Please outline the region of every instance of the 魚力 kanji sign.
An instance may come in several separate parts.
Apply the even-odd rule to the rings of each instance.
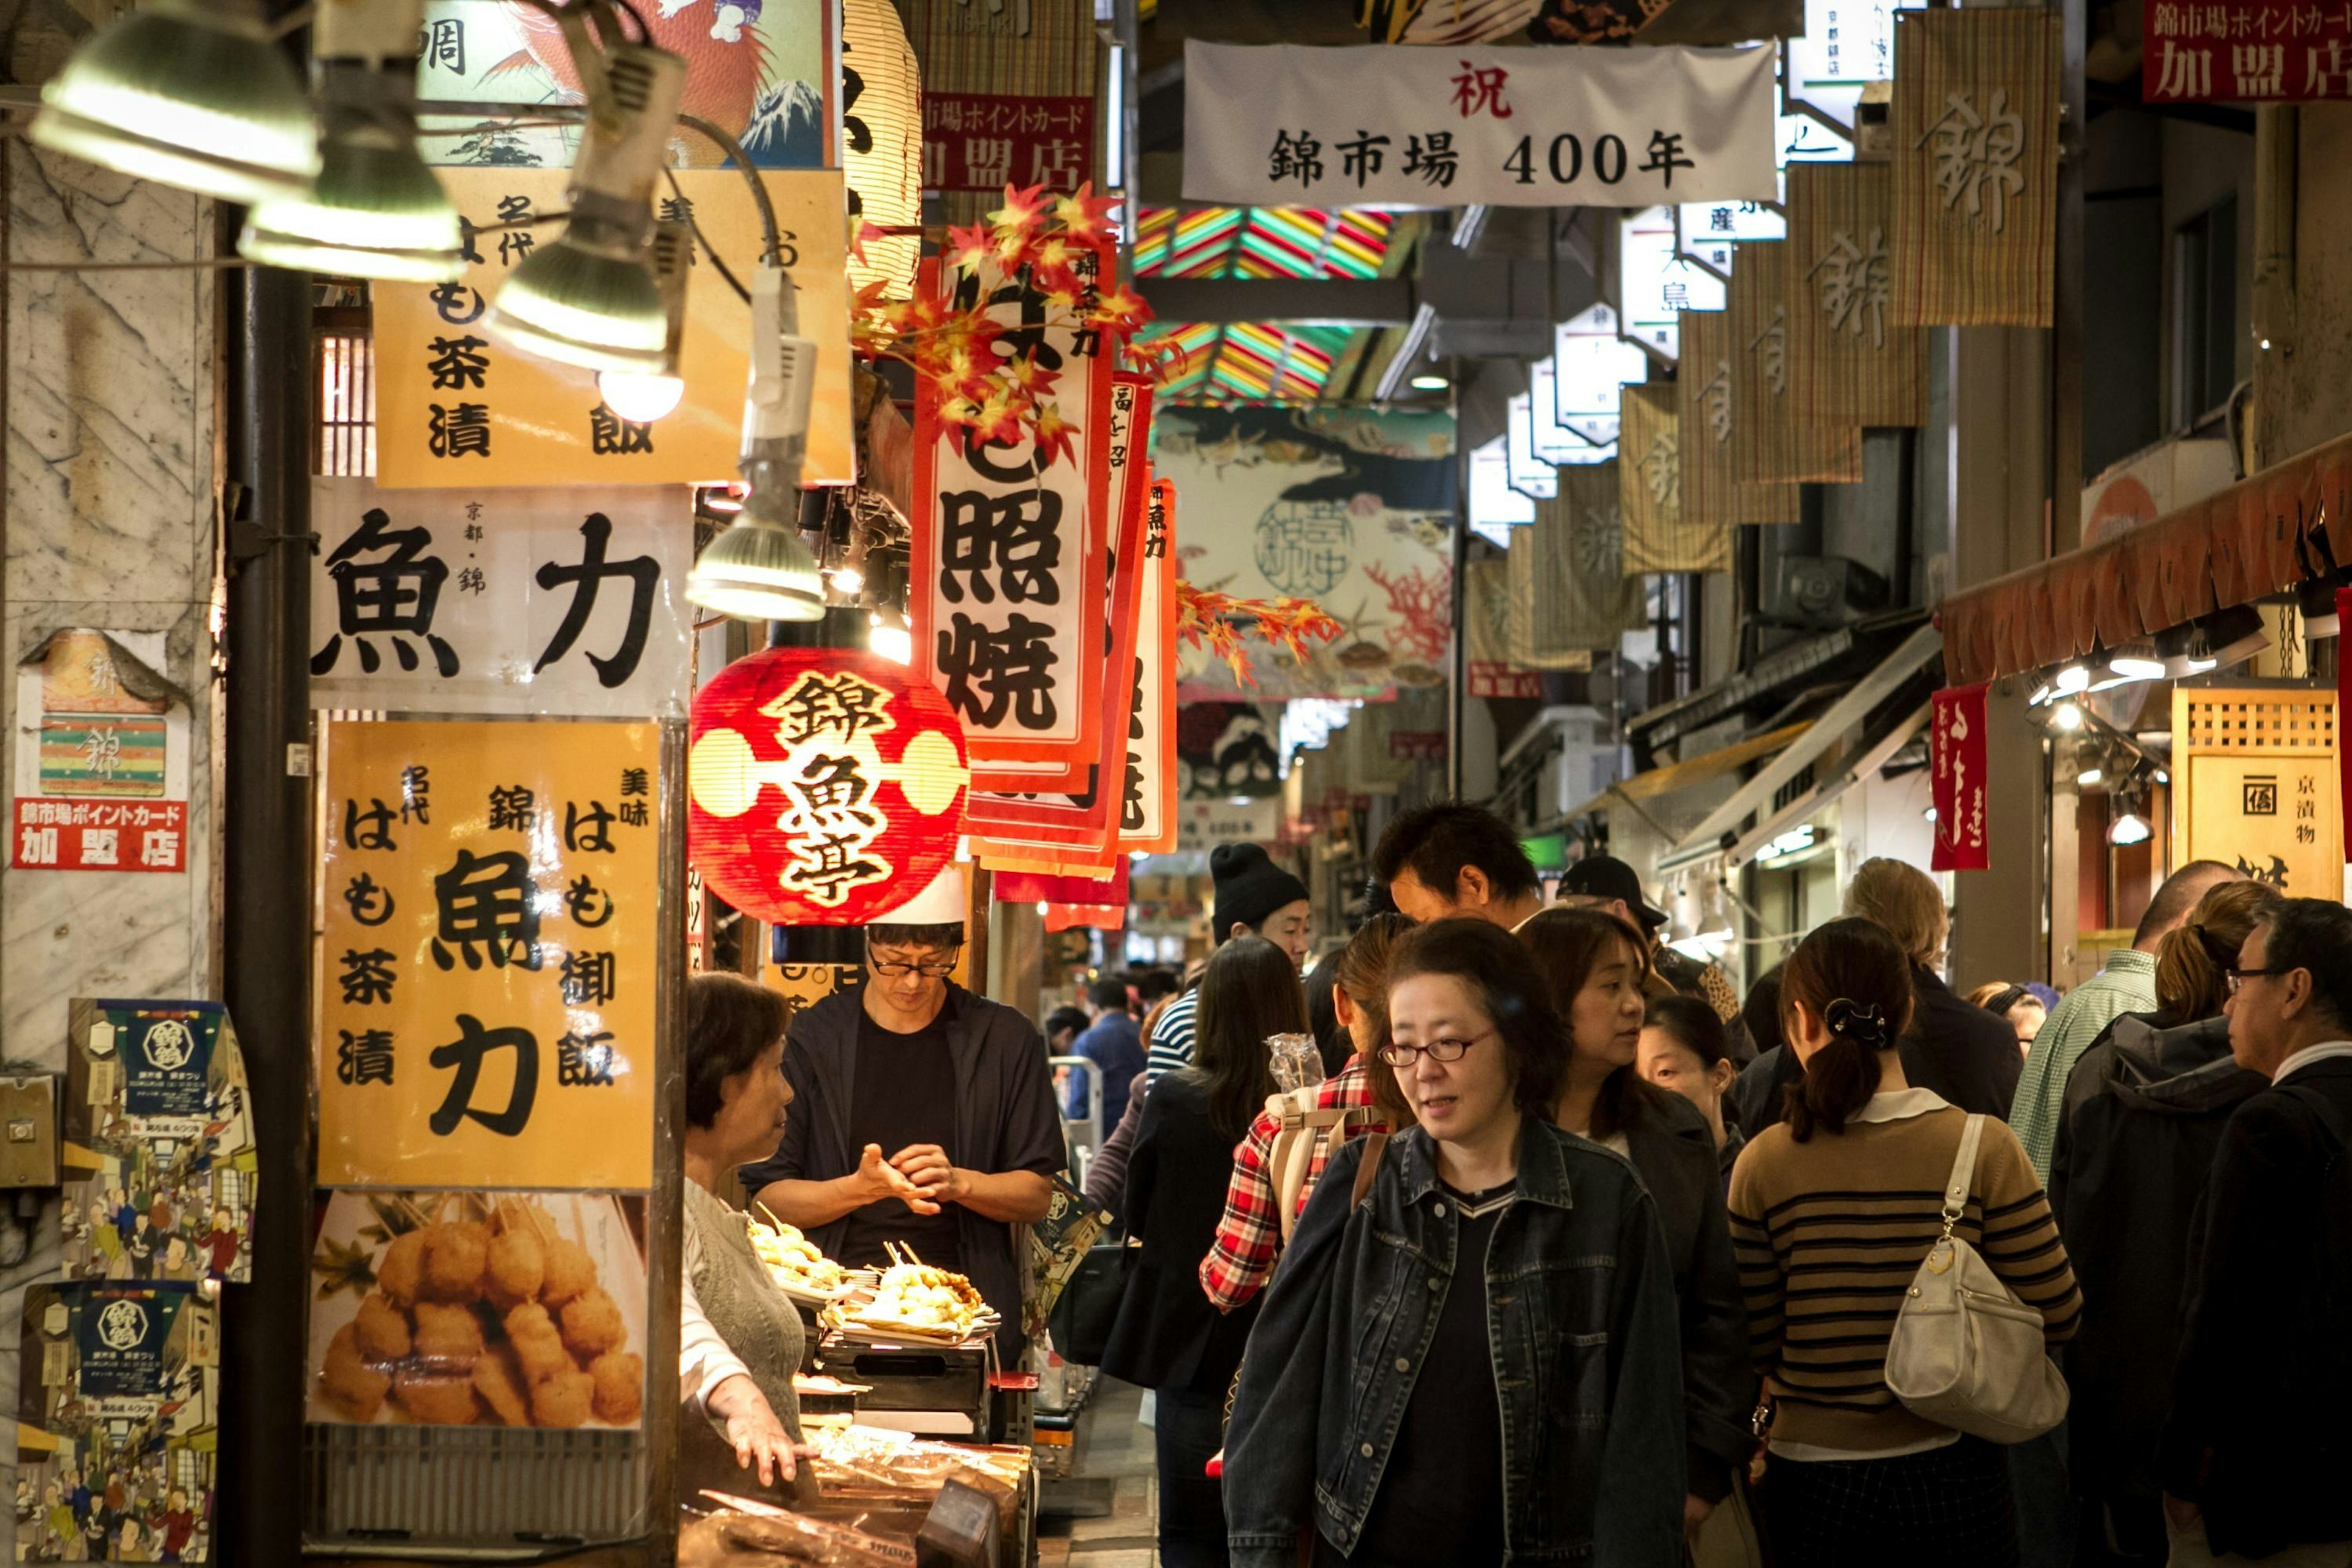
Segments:
[[[698,242],[688,281],[680,369],[685,397],[668,416],[645,424],[623,419],[604,402],[594,372],[539,357],[496,338],[483,323],[499,285],[539,245],[553,243],[562,226],[531,220],[564,208],[566,171],[471,166],[436,171],[466,223],[467,272],[457,281],[435,285],[378,284],[373,290],[378,485],[389,489],[508,486],[691,484],[732,479],[740,444],[751,309],[719,275]],[[797,289],[800,332],[817,345],[815,384],[803,482],[847,484],[854,479],[845,195],[839,170],[764,171],[761,176],[779,221],[782,261]],[[738,171],[677,170],[676,195],[665,183],[656,204],[663,219],[690,222],[740,279],[758,262],[763,241],[750,186]]]
[[[1212,45],[1186,43],[1185,200],[1255,205],[1455,206],[1466,205],[1636,207],[1692,201],[1774,200],[1774,48],[1700,49],[1674,46],[1627,48],[1410,47]]]
[[[688,613],[679,595],[692,560],[693,520],[685,489],[383,490],[362,478],[313,480],[312,518],[321,540],[313,562],[310,687],[315,706],[388,711],[528,713],[622,717],[684,717],[688,698]]]
[[[18,870],[176,873],[188,868],[189,743],[186,698],[153,672],[163,658],[163,635],[73,628],[55,632],[19,666],[10,865]]]
[[[656,957],[675,914],[658,908],[659,756],[654,723],[332,722],[323,732],[320,803],[323,848],[319,1051],[318,1185],[646,1189],[652,1181]]]
[[[2144,101],[2307,101],[2352,98],[2352,3],[2315,4],[2306,0],[2143,0],[2142,90]]]

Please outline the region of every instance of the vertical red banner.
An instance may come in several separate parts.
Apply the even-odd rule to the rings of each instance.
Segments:
[[[2339,810],[2344,814],[2346,833],[2342,843],[2352,847],[2352,747],[2346,746],[2339,733],[2337,747],[2339,773]],[[2337,713],[2339,727],[2344,714],[2352,711],[2352,661],[2342,658],[2343,642],[2339,641],[2337,685],[2338,689]],[[2352,616],[2352,588],[2339,587],[2336,592],[2336,605],[2340,626],[2346,616]]]
[[[1931,868],[1937,870],[1977,870],[1990,868],[1987,774],[1986,710],[1987,685],[1940,689],[1933,695],[1931,749],[1935,835]]]

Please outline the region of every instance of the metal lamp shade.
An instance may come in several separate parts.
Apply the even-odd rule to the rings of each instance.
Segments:
[[[803,622],[823,619],[826,605],[816,560],[794,530],[756,520],[749,508],[702,551],[689,575],[685,595],[691,604],[739,619]]]
[[[650,267],[641,258],[624,258],[583,243],[570,231],[558,243],[535,249],[504,281],[494,300],[486,323],[513,345],[551,360],[599,371],[663,374],[669,326],[665,302]]]
[[[322,170],[310,195],[268,202],[252,209],[237,244],[240,256],[263,264],[349,277],[419,283],[455,281],[465,267],[459,215],[411,142],[372,124],[327,140]]]
[[[252,20],[163,5],[122,16],[85,43],[42,90],[43,105],[26,132],[37,144],[131,176],[248,205],[301,194],[320,170],[317,124],[296,66]]]

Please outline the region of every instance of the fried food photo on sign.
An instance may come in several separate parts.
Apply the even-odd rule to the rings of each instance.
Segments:
[[[384,1417],[423,1425],[569,1428],[593,1421],[633,1426],[643,1411],[643,1357],[630,1348],[631,1326],[580,1238],[566,1235],[542,1201],[520,1196],[490,1201],[419,1193],[373,1206],[383,1226],[411,1222],[371,1254],[363,1237],[345,1247],[323,1240],[313,1268],[327,1278],[320,1303],[342,1289],[361,1296],[355,1313],[331,1336],[317,1373],[318,1388],[327,1405],[346,1420],[366,1424]]]

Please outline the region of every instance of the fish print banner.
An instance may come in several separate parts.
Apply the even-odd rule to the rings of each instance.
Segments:
[[[1624,574],[1620,485],[1616,462],[1563,469],[1556,499],[1537,503],[1534,523],[1513,531],[1507,556],[1511,587],[1509,640],[1513,661],[1533,668],[1589,669],[1593,652],[1616,648],[1622,632],[1644,624],[1643,579]]]
[[[1839,426],[1800,420],[1790,391],[1789,304],[1785,277],[1791,247],[1785,242],[1741,246],[1730,287],[1727,322],[1733,365],[1731,454],[1735,478],[1743,483],[1790,486],[1802,482],[1858,483],[1862,478],[1860,426]]]
[[[1800,421],[1850,426],[1917,426],[1926,419],[1927,344],[1919,329],[1899,325],[1892,309],[1894,223],[1892,172],[1883,163],[1793,164],[1788,171],[1790,223],[1784,285],[1789,313],[1789,377],[1791,399]]]
[[[1800,521],[1801,494],[1796,486],[1742,483],[1738,478],[1731,443],[1737,409],[1730,323],[1727,311],[1685,311],[1680,313],[1681,357],[1676,383],[1682,506],[1692,520],[1744,524],[1768,524]]]
[[[1183,197],[1188,201],[1275,205],[1570,205],[1640,208],[1686,201],[1777,198],[1773,138],[1774,48],[1534,49],[1475,46],[1450,48],[1223,45],[1187,40]]]
[[[2006,325],[2048,327],[2053,322],[2062,17],[2051,9],[1969,6],[1898,13],[1893,121],[1894,252],[1898,261],[1891,318],[1903,325]]]
[[[1674,572],[1719,572],[1730,570],[1730,523],[1688,518],[1683,504],[1675,386],[1666,384],[1625,388],[1621,402],[1620,458],[1617,464],[1623,529],[1621,567],[1625,575]]]
[[[914,514],[910,556],[913,643],[917,666],[940,689],[964,727],[975,774],[985,779],[995,763],[1058,764],[1055,772],[1033,783],[1080,785],[1098,752],[1104,667],[1102,651],[1113,367],[1097,331],[1047,321],[1050,307],[1042,294],[1025,281],[999,286],[988,304],[1012,342],[1027,342],[1037,369],[1058,375],[1053,398],[1077,437],[1047,458],[1025,427],[1009,437],[971,443],[940,425],[937,390],[926,383],[917,400]],[[1109,265],[1108,248],[1097,246],[1072,264],[1092,285]],[[948,284],[950,303],[976,299],[978,280],[967,278]],[[927,264],[925,287],[938,288],[936,264]]]

